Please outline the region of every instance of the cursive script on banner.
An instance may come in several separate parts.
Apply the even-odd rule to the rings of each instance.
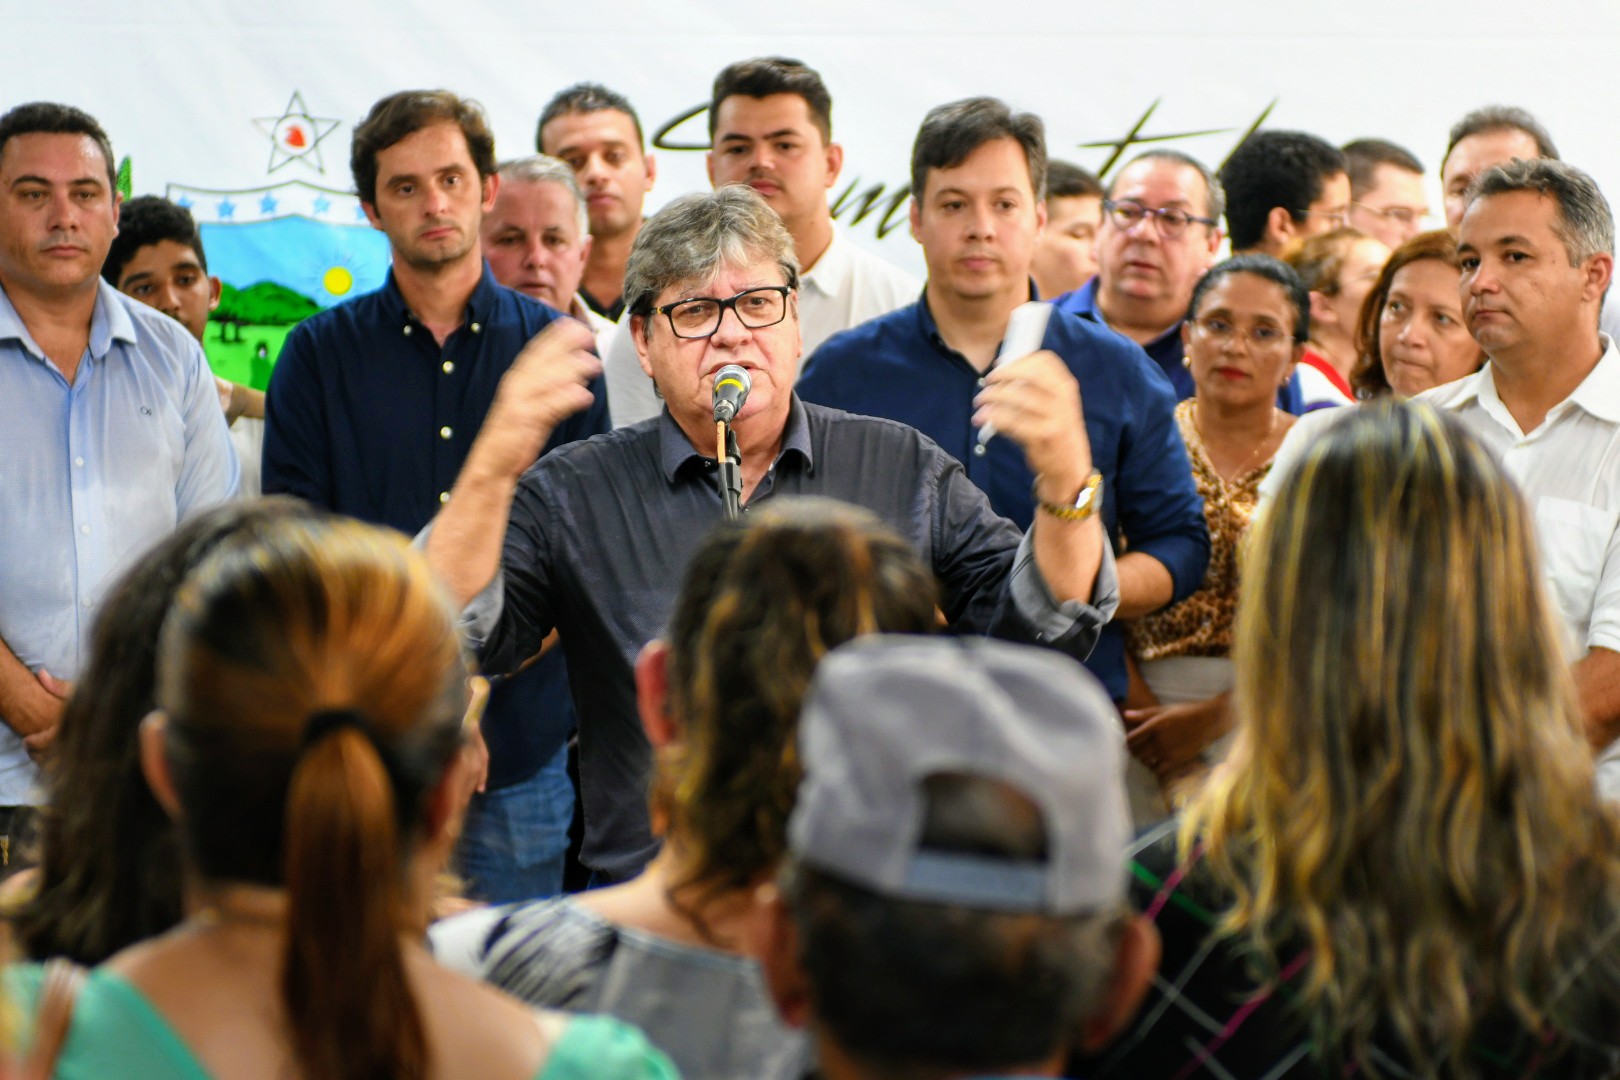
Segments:
[[[1107,150],[1108,155],[1095,174],[1105,181],[1134,147],[1240,132],[1231,145],[1234,149],[1264,124],[1278,103],[1274,98],[1252,122],[1241,128],[1232,127],[1162,133],[1146,133],[1144,129],[1163,100],[1155,99],[1121,136],[1076,143],[1076,149]],[[908,182],[893,187],[883,182],[874,182],[859,191],[862,179],[857,177],[847,184],[831,203],[831,216],[849,226],[858,225],[875,216],[870,226],[878,239],[884,238],[907,222],[904,216],[896,217],[912,190]],[[654,148],[663,151],[710,151],[711,144],[706,135],[701,141],[676,141],[677,129],[708,113],[706,102],[684,110],[658,127],[650,140]]]

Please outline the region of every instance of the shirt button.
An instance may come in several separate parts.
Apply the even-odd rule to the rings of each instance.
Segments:
[[[454,362],[449,360],[443,361],[442,368],[443,372],[447,375],[453,373],[455,366]]]
[[[447,440],[451,438],[453,433],[452,429],[448,426],[444,426],[439,429],[439,434],[441,438]]]
[[[74,458],[74,466],[82,468],[84,465],[84,458],[81,456]]]
[[[441,504],[447,504],[450,499],[450,494],[448,491],[444,491],[439,494],[439,500]]]
[[[985,387],[987,384],[987,379],[983,377],[979,377],[977,381],[977,386],[981,388]]]
[[[91,532],[91,528],[89,524],[81,524],[80,531],[82,534],[87,535]]]
[[[987,448],[985,444],[976,442],[973,448],[973,454],[977,457],[983,457],[987,452]]]
[[[412,327],[408,324],[403,327],[403,332],[404,336],[411,336],[412,332]]]
[[[472,322],[470,325],[470,329],[472,333],[477,334],[481,332],[481,324],[477,322]]]
[[[88,596],[82,598],[81,603],[83,607],[88,608],[92,606],[92,599]]]

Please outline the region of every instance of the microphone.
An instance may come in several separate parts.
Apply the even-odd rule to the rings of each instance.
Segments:
[[[713,388],[713,418],[716,423],[730,423],[741,409],[751,389],[751,378],[746,369],[738,365],[730,364],[723,367],[716,372]]]

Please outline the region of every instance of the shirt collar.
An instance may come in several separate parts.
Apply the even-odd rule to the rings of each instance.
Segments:
[[[1068,295],[1074,298],[1064,309],[1113,329],[1108,322],[1097,301],[1097,296],[1100,289],[1100,274],[1096,274],[1078,289]],[[1144,349],[1150,350],[1174,335],[1179,336],[1184,319],[1178,319],[1165,330],[1142,345]]]
[[[1597,364],[1566,401],[1598,419],[1611,423],[1620,423],[1620,351],[1611,337],[1600,333],[1599,338],[1604,350]]]
[[[1569,407],[1576,407],[1601,420],[1620,425],[1620,352],[1609,335],[1600,333],[1599,338],[1604,350],[1597,364],[1566,400],[1550,410],[1549,417]],[[1517,430],[1517,423],[1509,424],[1512,418],[1498,394],[1493,375],[1493,365],[1488,361],[1479,371],[1461,380],[1457,392],[1443,406],[1448,409],[1457,410],[1475,401],[1512,430]]]
[[[667,481],[673,484],[682,468],[693,460],[714,461],[693,446],[666,406],[662,409],[658,419],[661,465]],[[778,463],[790,452],[796,453],[805,459],[807,472],[814,472],[814,459],[808,423],[803,405],[795,392],[791,398],[790,409],[783,432],[782,444],[776,459]]]
[[[915,306],[918,313],[919,327],[925,339],[929,341],[938,349],[951,356],[959,356],[959,352],[947,343],[939,332],[937,322],[930,309],[926,284]],[[1032,277],[1029,281],[1030,300],[1035,301],[1041,299],[1035,282]]]
[[[488,323],[492,321],[502,288],[494,278],[487,261],[482,264],[481,275],[468,302],[463,320],[464,325]],[[387,307],[403,324],[421,321],[410,309],[398,287],[394,272],[390,267],[382,291],[382,295]]]
[[[836,297],[849,280],[849,267],[853,253],[850,248],[850,243],[834,221],[829,245],[811,269],[801,274],[800,282],[801,290],[811,289],[827,297]]]
[[[1084,285],[1066,295],[1071,298],[1065,305],[1065,309],[1075,314],[1102,322],[1102,317],[1097,305],[1097,294],[1099,286],[1099,278],[1094,274]]]
[[[131,344],[136,342],[134,322],[125,305],[129,302],[110,284],[98,276],[96,299],[91,318],[88,350],[93,359],[101,360],[106,357],[115,340]],[[32,337],[4,289],[0,286],[0,341],[17,340],[31,354],[41,361],[46,361],[45,354]]]

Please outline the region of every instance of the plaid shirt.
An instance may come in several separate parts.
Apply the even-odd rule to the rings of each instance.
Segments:
[[[1155,1080],[1263,1080],[1336,1074],[1344,1078],[1370,1075],[1364,1064],[1318,1054],[1309,1015],[1294,1006],[1309,963],[1308,949],[1285,950],[1277,956],[1278,977],[1262,982],[1245,942],[1213,932],[1231,899],[1211,882],[1196,850],[1185,864],[1176,861],[1176,822],[1172,820],[1142,835],[1132,848],[1131,881],[1133,904],[1155,922],[1163,943],[1163,956],[1151,990],[1133,1024],[1108,1049],[1093,1059],[1075,1062],[1067,1075],[1095,1078],[1151,1078]],[[1512,1020],[1482,1023],[1465,1075],[1483,1078],[1620,1078],[1620,986],[1594,986],[1600,968],[1613,977],[1614,965],[1582,964],[1560,983],[1564,992],[1547,1006],[1568,1028],[1537,1037]],[[1398,1039],[1387,1033],[1376,1037],[1368,1056],[1379,1077],[1402,1078],[1418,1075],[1403,1061]],[[1594,942],[1594,955],[1613,942]]]

